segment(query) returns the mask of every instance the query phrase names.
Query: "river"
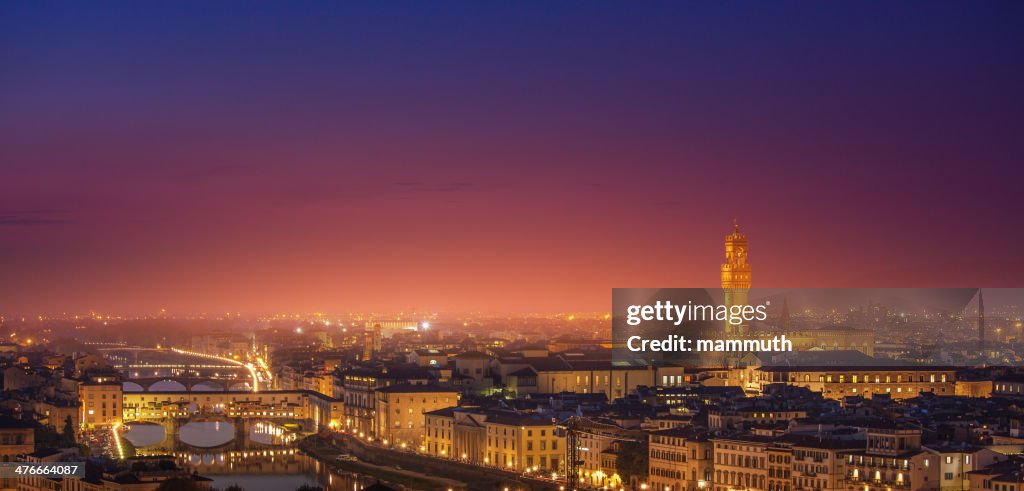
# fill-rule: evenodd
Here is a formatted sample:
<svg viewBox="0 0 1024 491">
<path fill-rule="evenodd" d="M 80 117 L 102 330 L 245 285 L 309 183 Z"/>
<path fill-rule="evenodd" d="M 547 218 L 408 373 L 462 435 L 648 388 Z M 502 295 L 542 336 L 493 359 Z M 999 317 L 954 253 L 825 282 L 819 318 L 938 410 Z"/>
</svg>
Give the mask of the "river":
<svg viewBox="0 0 1024 491">
<path fill-rule="evenodd" d="M 172 453 L 180 465 L 186 465 L 194 469 L 201 475 L 212 479 L 214 488 L 223 489 L 235 483 L 247 491 L 292 491 L 303 485 L 318 486 L 328 491 L 359 491 L 376 480 L 370 477 L 331 471 L 320 462 L 302 453 L 291 445 L 269 443 L 291 441 L 287 434 L 270 425 L 253 427 L 250 433 L 251 443 L 248 448 L 227 445 L 235 436 L 234 426 L 227 422 L 191 422 L 181 427 Z M 168 455 L 167 449 L 163 444 L 165 438 L 163 426 L 152 424 L 130 424 L 123 437 L 134 444 L 139 455 Z"/>
</svg>

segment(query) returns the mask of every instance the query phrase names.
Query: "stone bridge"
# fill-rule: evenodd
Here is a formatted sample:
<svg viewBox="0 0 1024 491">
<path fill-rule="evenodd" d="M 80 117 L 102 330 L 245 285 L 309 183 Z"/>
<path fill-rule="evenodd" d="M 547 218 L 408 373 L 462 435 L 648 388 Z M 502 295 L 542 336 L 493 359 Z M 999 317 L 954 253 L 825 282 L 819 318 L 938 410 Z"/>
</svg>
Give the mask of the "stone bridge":
<svg viewBox="0 0 1024 491">
<path fill-rule="evenodd" d="M 172 390 L 184 392 L 220 392 L 248 390 L 250 381 L 247 377 L 243 379 L 230 379 L 206 377 L 183 377 L 167 376 L 161 377 L 131 378 L 123 380 L 123 391 L 128 392 L 149 392 L 153 385 L 160 382 L 174 382 L 177 386 L 159 389 L 159 391 L 165 391 Z"/>
<path fill-rule="evenodd" d="M 201 415 L 190 418 L 166 418 L 158 420 L 137 421 L 131 422 L 126 425 L 130 434 L 138 424 L 145 428 L 161 428 L 162 432 L 159 440 L 152 443 L 147 443 L 139 446 L 148 453 L 170 453 L 183 450 L 201 453 L 216 451 L 267 449 L 279 448 L 296 438 L 283 432 L 283 421 L 273 422 L 242 418 L 215 417 L 208 415 Z M 215 440 L 191 441 L 184 434 L 192 423 L 213 423 L 221 423 L 222 434 Z M 195 438 L 197 434 L 202 435 L 209 435 L 208 429 L 192 428 L 190 437 Z M 296 425 L 300 422 L 291 422 Z"/>
<path fill-rule="evenodd" d="M 127 422 L 136 421 L 157 421 L 167 418 L 196 418 L 205 416 L 253 419 L 271 421 L 281 424 L 300 421 L 303 431 L 314 432 L 331 424 L 336 424 L 342 413 L 342 402 L 314 391 L 304 390 L 247 391 L 231 390 L 197 390 L 187 391 L 179 390 L 163 391 L 159 390 L 139 391 L 123 392 L 122 405 L 123 420 Z"/>
</svg>

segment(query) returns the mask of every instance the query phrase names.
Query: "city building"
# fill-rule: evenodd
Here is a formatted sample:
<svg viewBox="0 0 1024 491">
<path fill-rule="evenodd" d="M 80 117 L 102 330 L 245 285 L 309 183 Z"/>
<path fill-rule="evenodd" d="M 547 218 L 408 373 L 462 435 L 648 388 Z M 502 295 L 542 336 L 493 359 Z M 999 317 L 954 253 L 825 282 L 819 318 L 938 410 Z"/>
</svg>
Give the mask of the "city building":
<svg viewBox="0 0 1024 491">
<path fill-rule="evenodd" d="M 864 447 L 861 440 L 849 440 L 824 438 L 813 436 L 782 437 L 780 440 L 789 446 L 788 452 L 774 455 L 769 452 L 769 466 L 782 459 L 783 465 L 774 472 L 769 472 L 769 491 L 784 491 L 788 481 L 776 482 L 774 488 L 771 487 L 772 473 L 777 477 L 781 469 L 783 476 L 791 476 L 792 489 L 799 490 L 836 491 L 846 489 L 846 469 L 845 452 L 859 450 Z M 791 455 L 792 464 L 787 466 Z M 782 484 L 783 488 L 779 490 L 778 485 Z"/>
<path fill-rule="evenodd" d="M 403 365 L 357 365 L 339 371 L 336 376 L 341 379 L 341 398 L 343 402 L 344 418 L 340 421 L 343 427 L 354 434 L 375 437 L 377 428 L 376 410 L 377 400 L 376 391 L 381 388 L 402 384 L 426 384 L 434 379 L 429 370 L 423 367 Z"/>
<path fill-rule="evenodd" d="M 938 474 L 940 481 L 938 487 L 940 491 L 965 491 L 971 489 L 971 481 L 970 476 L 973 471 L 983 469 L 996 463 L 1006 460 L 1006 456 L 989 448 L 975 445 L 957 444 L 948 444 L 944 445 L 929 445 L 923 446 L 924 450 L 935 455 L 939 468 Z"/>
<path fill-rule="evenodd" d="M 524 397 L 533 393 L 554 393 L 565 392 L 588 393 L 602 393 L 607 395 L 609 399 L 621 398 L 635 391 L 637 387 L 655 385 L 653 367 L 645 365 L 613 364 L 609 351 L 597 357 L 573 356 L 570 352 L 542 357 L 522 357 L 518 356 L 502 357 L 497 360 L 496 365 L 498 374 L 505 385 L 507 394 L 512 397 Z"/>
<path fill-rule="evenodd" d="M 87 428 L 107 427 L 122 423 L 123 409 L 123 397 L 122 384 L 116 380 L 107 382 L 84 382 L 79 386 L 80 400 L 80 420 L 83 426 Z"/>
<path fill-rule="evenodd" d="M 457 375 L 471 379 L 474 386 L 492 385 L 489 383 L 484 384 L 486 379 L 490 383 L 490 364 L 492 357 L 478 351 L 469 351 L 455 355 L 455 370 Z"/>
<path fill-rule="evenodd" d="M 36 425 L 29 422 L 16 419 L 4 416 L 0 416 L 0 462 L 16 462 L 21 455 L 32 453 L 34 450 L 34 430 Z"/>
<path fill-rule="evenodd" d="M 712 485 L 714 472 L 713 445 L 704 432 L 690 428 L 674 428 L 650 432 L 649 436 L 648 483 L 649 488 L 655 491 L 698 491 L 706 489 Z"/>
<path fill-rule="evenodd" d="M 448 364 L 448 356 L 446 352 L 433 348 L 423 348 L 412 351 L 408 356 L 409 362 L 422 367 L 440 367 Z"/>
<path fill-rule="evenodd" d="M 756 381 L 763 387 L 770 384 L 781 383 L 804 387 L 822 394 L 825 398 L 837 400 L 847 396 L 861 396 L 868 398 L 878 394 L 884 394 L 894 399 L 907 399 L 916 397 L 921 393 L 932 393 L 938 395 L 956 395 L 956 369 L 952 367 L 936 366 L 762 366 L 755 370 Z"/>
<path fill-rule="evenodd" d="M 431 384 L 399 384 L 376 389 L 376 423 L 374 433 L 385 445 L 401 448 L 415 449 L 422 445 L 425 432 L 425 414 L 440 409 L 458 405 L 460 392 L 449 387 L 443 387 Z"/>
<path fill-rule="evenodd" d="M 577 449 L 581 463 L 578 468 L 580 474 L 581 482 L 594 487 L 607 487 L 616 488 L 622 486 L 622 480 L 615 465 L 617 451 L 621 443 L 637 443 L 647 439 L 647 433 L 638 429 L 629 429 L 621 427 L 613 421 L 606 419 L 581 417 L 576 420 Z"/>
<path fill-rule="evenodd" d="M 536 415 L 474 408 L 446 408 L 425 413 L 425 432 L 421 449 L 423 453 L 439 458 L 449 458 L 479 465 L 490 466 L 518 472 L 561 473 L 565 450 L 565 438 L 553 420 Z"/>
<path fill-rule="evenodd" d="M 713 464 L 714 474 L 713 485 L 715 491 L 728 491 L 737 489 L 754 490 L 767 490 L 768 480 L 768 458 L 769 449 L 776 447 L 774 438 L 761 436 L 741 434 L 734 436 L 727 436 L 712 438 L 714 455 Z M 779 455 L 777 450 L 773 455 Z"/>
<path fill-rule="evenodd" d="M 793 343 L 793 350 L 800 351 L 820 350 L 825 351 L 858 351 L 868 356 L 874 356 L 875 334 L 873 329 L 841 326 L 837 327 L 823 327 L 814 329 L 788 330 L 784 331 L 785 336 Z"/>
<path fill-rule="evenodd" d="M 869 429 L 867 433 L 866 448 L 845 453 L 847 471 L 845 473 L 848 486 L 867 491 L 891 491 L 895 489 L 910 491 L 936 489 L 940 486 L 941 466 L 938 457 L 933 453 L 923 450 L 921 446 L 922 429 L 896 424 L 890 425 L 879 425 Z"/>
</svg>

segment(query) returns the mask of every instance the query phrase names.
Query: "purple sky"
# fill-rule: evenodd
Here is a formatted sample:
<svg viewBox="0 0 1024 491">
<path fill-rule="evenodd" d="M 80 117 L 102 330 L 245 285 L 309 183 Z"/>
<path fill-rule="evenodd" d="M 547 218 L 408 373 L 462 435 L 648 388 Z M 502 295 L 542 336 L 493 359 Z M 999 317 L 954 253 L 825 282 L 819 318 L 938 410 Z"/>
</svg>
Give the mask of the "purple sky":
<svg viewBox="0 0 1024 491">
<path fill-rule="evenodd" d="M 1021 195 L 1024 115 L 1024 4 L 1017 2 L 787 3 L 584 2 L 492 3 L 154 3 L 52 4 L 14 1 L 0 9 L 0 313 L 204 311 L 527 310 L 608 310 L 611 287 L 715 286 L 730 220 L 736 215 L 751 239 L 755 286 L 1021 286 Z"/>
</svg>

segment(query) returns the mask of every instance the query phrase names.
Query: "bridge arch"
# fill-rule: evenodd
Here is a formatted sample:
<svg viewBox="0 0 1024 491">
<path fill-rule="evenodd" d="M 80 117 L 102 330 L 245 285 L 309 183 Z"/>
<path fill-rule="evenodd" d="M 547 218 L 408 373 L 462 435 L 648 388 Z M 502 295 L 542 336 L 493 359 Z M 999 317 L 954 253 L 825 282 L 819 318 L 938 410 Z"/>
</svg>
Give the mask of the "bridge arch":
<svg viewBox="0 0 1024 491">
<path fill-rule="evenodd" d="M 188 391 L 188 386 L 181 382 L 172 378 L 166 378 L 164 379 L 156 380 L 148 384 L 146 387 L 146 392 L 153 391 Z"/>
<path fill-rule="evenodd" d="M 214 448 L 223 446 L 228 444 L 235 440 L 237 429 L 233 422 L 225 421 L 191 421 L 184 424 L 178 428 L 178 440 L 190 446 L 201 448 Z"/>
<path fill-rule="evenodd" d="M 213 391 L 225 391 L 226 389 L 225 385 L 222 383 L 210 380 L 206 380 L 202 381 L 196 382 L 187 388 L 192 391 L 202 392 Z"/>
</svg>

